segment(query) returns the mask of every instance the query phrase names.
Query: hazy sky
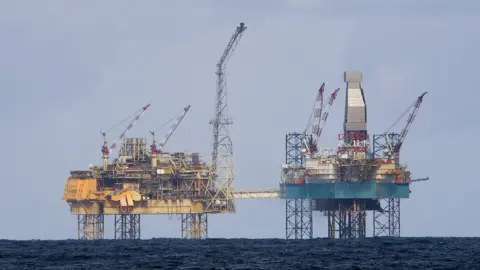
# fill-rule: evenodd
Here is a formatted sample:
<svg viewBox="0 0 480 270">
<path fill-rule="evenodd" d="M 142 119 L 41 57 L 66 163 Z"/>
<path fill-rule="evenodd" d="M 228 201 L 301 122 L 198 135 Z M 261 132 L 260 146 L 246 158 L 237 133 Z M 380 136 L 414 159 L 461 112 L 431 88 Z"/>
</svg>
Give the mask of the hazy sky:
<svg viewBox="0 0 480 270">
<path fill-rule="evenodd" d="M 101 164 L 101 129 L 105 130 L 151 101 L 152 106 L 129 135 L 147 137 L 149 129 L 158 127 L 189 103 L 193 107 L 165 148 L 169 151 L 198 151 L 209 162 L 212 127 L 208 123 L 213 116 L 215 93 L 215 66 L 236 26 L 242 21 L 249 27 L 228 65 L 229 112 L 234 121 L 232 132 L 235 154 L 236 188 L 278 188 L 281 164 L 284 160 L 284 133 L 304 130 L 318 87 L 325 80 L 328 93 L 338 86 L 342 89 L 333 107 L 321 141 L 322 147 L 337 146 L 336 135 L 342 131 L 345 86 L 343 79 L 343 71 L 362 71 L 368 111 L 368 126 L 371 134 L 384 132 L 422 91 L 429 91 L 403 147 L 402 157 L 416 177 L 430 176 L 431 181 L 415 184 L 410 199 L 402 201 L 402 236 L 480 236 L 477 224 L 480 220 L 477 201 L 480 185 L 475 169 L 480 167 L 478 157 L 479 147 L 474 138 L 478 131 L 478 100 L 480 96 L 474 88 L 480 85 L 479 67 L 480 59 L 480 3 L 475 1 L 405 1 L 389 4 L 384 1 L 261 1 L 6 1 L 0 1 L 0 80 L 1 163 L 3 194 L 1 212 L 0 238 L 19 239 L 53 239 L 76 238 L 76 216 L 70 215 L 68 205 L 60 199 L 70 170 L 86 169 L 90 163 Z M 236 215 L 209 216 L 209 237 L 285 238 L 285 201 L 277 199 L 238 201 Z M 176 217 L 142 216 L 142 238 L 180 236 L 180 222 Z M 326 217 L 314 212 L 314 236 L 326 237 Z M 105 237 L 113 237 L 113 217 L 106 217 Z M 367 217 L 369 236 L 373 217 L 370 212 Z M 117 137 L 122 130 L 117 129 L 110 136 Z M 404 118 L 397 131 L 405 124 Z"/>
</svg>

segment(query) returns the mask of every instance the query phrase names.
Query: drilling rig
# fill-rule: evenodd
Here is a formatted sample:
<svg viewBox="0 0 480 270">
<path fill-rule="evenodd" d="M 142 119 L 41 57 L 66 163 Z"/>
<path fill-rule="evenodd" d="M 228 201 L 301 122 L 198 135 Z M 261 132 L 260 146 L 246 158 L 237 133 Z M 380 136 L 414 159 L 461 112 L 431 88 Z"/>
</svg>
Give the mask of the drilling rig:
<svg viewBox="0 0 480 270">
<path fill-rule="evenodd" d="M 306 128 L 302 133 L 291 133 L 286 135 L 286 159 L 285 163 L 282 167 L 282 182 L 301 184 L 305 182 L 305 176 L 308 170 L 315 171 L 315 165 L 318 161 L 318 157 L 324 157 L 325 151 L 329 151 L 329 149 L 318 149 L 318 143 L 329 115 L 329 111 L 338 94 L 339 88 L 333 91 L 327 104 L 327 108 L 323 111 L 325 84 L 323 82 L 318 91 L 311 115 Z M 312 200 L 305 198 L 292 198 L 286 197 L 286 239 L 311 239 L 313 235 L 312 208 Z M 321 158 L 321 162 L 328 162 L 328 159 Z"/>
<path fill-rule="evenodd" d="M 411 183 L 428 180 L 427 178 L 412 180 L 410 171 L 400 162 L 399 153 L 401 147 L 426 93 L 419 96 L 409 109 L 413 108 L 406 125 L 399 134 L 388 132 L 373 136 L 373 148 L 370 142 L 367 126 L 367 108 L 364 90 L 361 85 L 362 72 L 344 72 L 346 88 L 344 131 L 338 135 L 338 147 L 321 152 L 317 151 L 317 141 L 322 129 L 313 127 L 310 137 L 302 133 L 289 133 L 286 137 L 286 164 L 282 164 L 281 196 L 286 199 L 286 239 L 312 238 L 312 211 L 321 211 L 328 219 L 328 238 L 366 238 L 366 211 L 374 211 L 374 236 L 400 236 L 400 198 L 409 198 Z M 313 114 L 319 116 L 323 107 L 323 85 L 321 86 Z"/>
</svg>

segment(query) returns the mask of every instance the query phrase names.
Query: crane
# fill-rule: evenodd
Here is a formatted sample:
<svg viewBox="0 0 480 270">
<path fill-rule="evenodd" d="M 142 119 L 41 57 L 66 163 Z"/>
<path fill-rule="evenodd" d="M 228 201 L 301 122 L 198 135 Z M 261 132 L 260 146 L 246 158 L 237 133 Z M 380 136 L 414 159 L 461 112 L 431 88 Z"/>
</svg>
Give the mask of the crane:
<svg viewBox="0 0 480 270">
<path fill-rule="evenodd" d="M 234 179 L 233 162 L 233 148 L 231 139 L 229 133 L 229 125 L 233 124 L 232 120 L 228 118 L 227 102 L 226 69 L 226 65 L 233 53 L 247 28 L 242 21 L 236 28 L 227 45 L 217 65 L 216 76 L 217 74 L 217 83 L 215 109 L 214 119 L 209 122 L 213 125 L 213 138 L 210 170 L 211 170 L 208 189 L 217 191 L 212 195 L 212 200 L 208 203 L 207 208 L 212 207 L 214 200 L 216 204 L 225 205 L 228 211 L 233 209 L 233 205 L 228 202 L 233 199 L 233 191 L 232 191 Z"/>
<path fill-rule="evenodd" d="M 104 164 L 103 165 L 105 171 L 108 167 L 108 158 L 110 153 L 116 148 L 118 141 L 122 140 L 126 135 L 133 127 L 140 118 L 150 106 L 150 104 L 146 104 L 148 105 L 143 106 L 141 110 L 137 113 L 135 115 L 133 119 L 132 119 L 124 130 L 117 139 L 117 140 L 113 142 L 109 149 L 108 144 L 108 143 L 106 139 L 106 132 L 101 132 L 102 135 L 104 139 L 104 142 L 101 148 L 101 151 L 103 155 Z"/>
<path fill-rule="evenodd" d="M 159 143 L 159 148 L 156 147 L 155 133 L 154 131 L 150 131 L 151 136 L 152 134 L 153 141 L 151 147 L 151 152 L 157 154 L 162 153 L 164 147 L 174 132 L 185 116 L 189 110 L 191 106 L 192 105 L 185 106 L 181 113 L 178 114 L 175 118 L 175 120 L 168 131 L 165 135 L 163 140 Z"/>
<path fill-rule="evenodd" d="M 323 98 L 325 83 L 324 84 L 323 82 L 318 91 L 315 103 L 307 125 L 304 131 L 304 136 L 302 140 L 302 143 L 305 147 L 303 151 L 304 152 L 312 153 L 313 151 L 312 144 L 313 140 L 312 136 L 308 136 L 307 130 L 311 127 L 312 127 L 312 135 L 314 132 L 313 133 L 314 126 L 319 126 L 320 122 L 321 122 L 321 118 L 323 107 Z"/>
<path fill-rule="evenodd" d="M 305 136 L 304 143 L 305 149 L 304 151 L 309 153 L 311 156 L 318 151 L 317 144 L 329 115 L 329 110 L 333 103 L 340 89 L 340 87 L 333 91 L 327 104 L 327 108 L 323 111 L 323 98 L 325 83 L 322 83 L 321 87 L 319 88 L 315 104 L 308 124 L 304 132 Z M 311 126 L 311 136 L 307 136 L 307 131 Z"/>
<path fill-rule="evenodd" d="M 399 159 L 399 155 L 400 149 L 413 122 L 419 109 L 424 97 L 428 92 L 425 92 L 418 96 L 414 103 L 407 108 L 407 109 L 384 134 L 386 139 L 388 149 L 386 149 L 387 155 L 394 158 L 396 164 L 398 164 Z M 391 138 L 391 134 L 388 133 L 391 128 L 407 113 L 411 108 L 412 110 L 409 116 L 406 124 L 400 133 L 396 142 L 392 142 Z"/>
</svg>

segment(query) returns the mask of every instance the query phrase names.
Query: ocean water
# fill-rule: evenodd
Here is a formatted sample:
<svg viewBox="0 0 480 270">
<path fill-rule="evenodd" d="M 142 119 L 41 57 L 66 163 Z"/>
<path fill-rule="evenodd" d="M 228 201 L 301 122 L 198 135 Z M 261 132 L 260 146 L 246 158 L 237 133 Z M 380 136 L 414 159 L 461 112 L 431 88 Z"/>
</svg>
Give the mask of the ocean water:
<svg viewBox="0 0 480 270">
<path fill-rule="evenodd" d="M 18 241 L 0 240 L 0 269 L 480 269 L 480 238 L 368 238 L 361 240 L 336 240 L 324 239 L 302 240 L 250 239 L 226 239 L 186 240 L 176 239 L 79 241 L 75 240 L 53 241 Z"/>
</svg>

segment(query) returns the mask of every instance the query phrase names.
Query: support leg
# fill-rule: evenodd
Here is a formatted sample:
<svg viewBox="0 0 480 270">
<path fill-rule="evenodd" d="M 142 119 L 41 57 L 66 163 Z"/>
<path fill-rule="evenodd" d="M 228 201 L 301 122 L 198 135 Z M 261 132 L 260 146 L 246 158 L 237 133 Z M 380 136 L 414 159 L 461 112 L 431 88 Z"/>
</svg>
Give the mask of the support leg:
<svg viewBox="0 0 480 270">
<path fill-rule="evenodd" d="M 355 202 L 352 204 L 340 204 L 338 211 L 327 211 L 328 221 L 328 237 L 331 238 L 349 239 L 352 238 L 366 238 L 366 217 L 365 204 L 360 204 Z"/>
<path fill-rule="evenodd" d="M 206 239 L 208 236 L 208 221 L 207 214 L 182 214 L 181 221 L 182 239 Z"/>
<path fill-rule="evenodd" d="M 286 239 L 312 239 L 313 237 L 312 204 L 312 200 L 304 199 L 286 199 Z"/>
<path fill-rule="evenodd" d="M 325 214 L 327 216 L 328 224 L 328 238 L 333 239 L 337 238 L 339 234 L 340 230 L 340 221 L 339 216 L 337 211 L 326 211 Z"/>
<path fill-rule="evenodd" d="M 129 239 L 140 239 L 140 214 L 121 214 L 119 215 L 115 215 L 115 239 L 122 239 L 120 240 Z"/>
<path fill-rule="evenodd" d="M 95 240 L 104 238 L 104 215 L 90 215 L 78 215 L 78 229 L 77 227 L 78 235 L 78 240 Z"/>
<path fill-rule="evenodd" d="M 385 199 L 381 199 L 380 201 L 383 211 L 374 211 L 373 220 L 374 225 L 373 228 L 373 236 L 376 237 L 386 236 L 393 237 L 400 237 L 400 198 L 389 198 Z"/>
</svg>

